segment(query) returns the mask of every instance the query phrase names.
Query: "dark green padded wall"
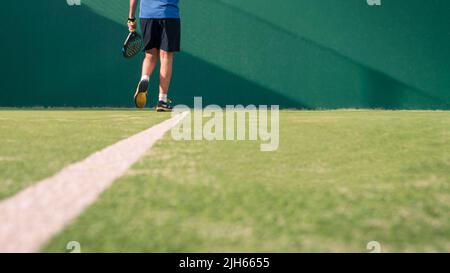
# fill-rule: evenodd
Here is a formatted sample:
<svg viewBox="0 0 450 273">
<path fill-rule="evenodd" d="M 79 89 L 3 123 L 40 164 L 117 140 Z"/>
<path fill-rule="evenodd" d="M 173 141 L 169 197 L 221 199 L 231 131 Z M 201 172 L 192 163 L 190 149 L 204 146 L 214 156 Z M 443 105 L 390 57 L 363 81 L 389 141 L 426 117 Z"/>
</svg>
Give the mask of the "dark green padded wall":
<svg viewBox="0 0 450 273">
<path fill-rule="evenodd" d="M 450 109 L 450 0 L 382 0 L 382 7 L 369 7 L 364 0 L 181 0 L 183 28 L 183 52 L 177 55 L 171 97 L 177 103 L 192 104 L 194 96 L 203 96 L 205 103 L 228 104 L 279 104 L 283 107 L 331 108 L 444 109 Z M 131 97 L 140 72 L 140 58 L 125 61 L 120 54 L 120 46 L 127 32 L 124 22 L 127 18 L 128 0 L 81 0 L 81 7 L 69 7 L 64 0 L 8 1 L 3 4 L 0 14 L 10 26 L 1 30 L 1 59 L 0 106 L 133 106 Z M 156 97 L 156 81 L 153 81 L 151 96 Z"/>
</svg>

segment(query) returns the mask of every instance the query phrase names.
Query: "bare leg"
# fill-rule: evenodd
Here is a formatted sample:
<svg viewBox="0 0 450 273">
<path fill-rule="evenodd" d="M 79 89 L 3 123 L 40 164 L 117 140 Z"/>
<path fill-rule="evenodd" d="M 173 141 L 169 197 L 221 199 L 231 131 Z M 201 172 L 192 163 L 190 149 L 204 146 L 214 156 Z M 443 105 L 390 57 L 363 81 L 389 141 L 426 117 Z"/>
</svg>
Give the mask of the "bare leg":
<svg viewBox="0 0 450 273">
<path fill-rule="evenodd" d="M 152 74 L 157 64 L 159 55 L 158 50 L 158 49 L 154 48 L 156 49 L 147 50 L 145 54 L 145 58 L 143 62 L 142 69 L 142 76 L 147 76 L 151 77 Z"/>
<path fill-rule="evenodd" d="M 160 71 L 160 82 L 159 91 L 160 95 L 167 95 L 169 89 L 172 76 L 172 70 L 174 53 L 161 50 L 160 53 L 160 60 L 161 64 Z"/>
<path fill-rule="evenodd" d="M 155 68 L 157 64 L 158 60 L 158 49 L 153 49 L 146 51 L 145 56 L 142 67 L 142 76 L 134 95 L 134 101 L 137 108 L 144 108 L 146 104 L 147 100 L 147 96 L 149 81 L 149 79 Z"/>
</svg>

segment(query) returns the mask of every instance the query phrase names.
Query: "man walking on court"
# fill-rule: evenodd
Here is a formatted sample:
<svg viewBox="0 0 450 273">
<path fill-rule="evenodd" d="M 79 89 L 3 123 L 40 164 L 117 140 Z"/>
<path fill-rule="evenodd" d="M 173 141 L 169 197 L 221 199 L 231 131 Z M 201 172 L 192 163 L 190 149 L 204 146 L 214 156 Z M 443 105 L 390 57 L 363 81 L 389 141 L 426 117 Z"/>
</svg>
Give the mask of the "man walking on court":
<svg viewBox="0 0 450 273">
<path fill-rule="evenodd" d="M 158 111 L 171 111 L 172 107 L 167 96 L 172 76 L 172 71 L 174 52 L 180 52 L 181 25 L 178 4 L 180 0 L 140 0 L 140 22 L 144 45 L 145 55 L 142 67 L 142 76 L 134 96 L 136 107 L 141 108 L 145 107 L 148 92 L 149 80 L 157 64 L 160 59 L 159 93 L 159 97 L 156 109 Z M 135 15 L 136 7 L 138 0 L 130 0 L 130 9 L 128 21 L 128 27 L 130 31 L 135 31 L 137 26 Z"/>
</svg>

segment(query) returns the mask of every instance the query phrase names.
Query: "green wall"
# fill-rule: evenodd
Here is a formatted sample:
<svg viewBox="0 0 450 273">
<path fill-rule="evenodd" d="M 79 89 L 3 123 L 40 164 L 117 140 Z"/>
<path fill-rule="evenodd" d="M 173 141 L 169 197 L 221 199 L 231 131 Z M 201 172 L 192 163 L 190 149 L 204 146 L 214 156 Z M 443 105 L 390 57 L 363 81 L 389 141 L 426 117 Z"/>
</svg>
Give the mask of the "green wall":
<svg viewBox="0 0 450 273">
<path fill-rule="evenodd" d="M 182 53 L 177 54 L 171 96 L 174 102 L 192 105 L 194 96 L 203 96 L 204 103 L 229 104 L 279 104 L 283 107 L 296 108 L 376 108 L 399 109 L 450 109 L 450 0 L 382 0 L 382 7 L 369 7 L 364 0 L 181 0 L 183 34 Z M 69 7 L 65 0 L 41 0 L 37 1 L 4 1 L 0 14 L 9 26 L 1 29 L 1 59 L 0 106 L 133 106 L 132 95 L 140 73 L 140 57 L 128 61 L 121 57 L 120 48 L 126 34 L 127 0 L 81 0 L 81 7 Z M 156 96 L 156 81 L 153 82 L 151 95 Z"/>
</svg>

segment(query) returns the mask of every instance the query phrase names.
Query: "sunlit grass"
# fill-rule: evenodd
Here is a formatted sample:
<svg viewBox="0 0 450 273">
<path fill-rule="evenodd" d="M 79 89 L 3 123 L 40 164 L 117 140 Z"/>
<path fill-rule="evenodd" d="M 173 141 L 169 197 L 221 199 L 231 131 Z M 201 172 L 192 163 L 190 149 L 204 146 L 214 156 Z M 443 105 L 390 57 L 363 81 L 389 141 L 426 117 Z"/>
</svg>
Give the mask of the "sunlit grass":
<svg viewBox="0 0 450 273">
<path fill-rule="evenodd" d="M 0 110 L 0 199 L 11 195 L 39 180 L 54 174 L 68 164 L 82 159 L 94 152 L 145 129 L 167 118 L 170 115 L 146 111 L 112 110 L 99 110 L 95 111 L 85 110 L 80 111 L 76 110 Z"/>
<path fill-rule="evenodd" d="M 259 152 L 259 142 L 215 141 L 175 141 L 168 135 L 121 179 L 102 195 L 101 199 L 48 245 L 44 251 L 64 252 L 66 243 L 72 240 L 80 241 L 83 251 L 129 252 L 142 251 L 156 252 L 177 251 L 248 251 L 255 252 L 348 251 L 365 252 L 368 241 L 380 241 L 383 251 L 450 251 L 450 141 L 450 112 L 329 111 L 307 112 L 287 111 L 281 113 L 279 151 L 268 153 Z"/>
</svg>

